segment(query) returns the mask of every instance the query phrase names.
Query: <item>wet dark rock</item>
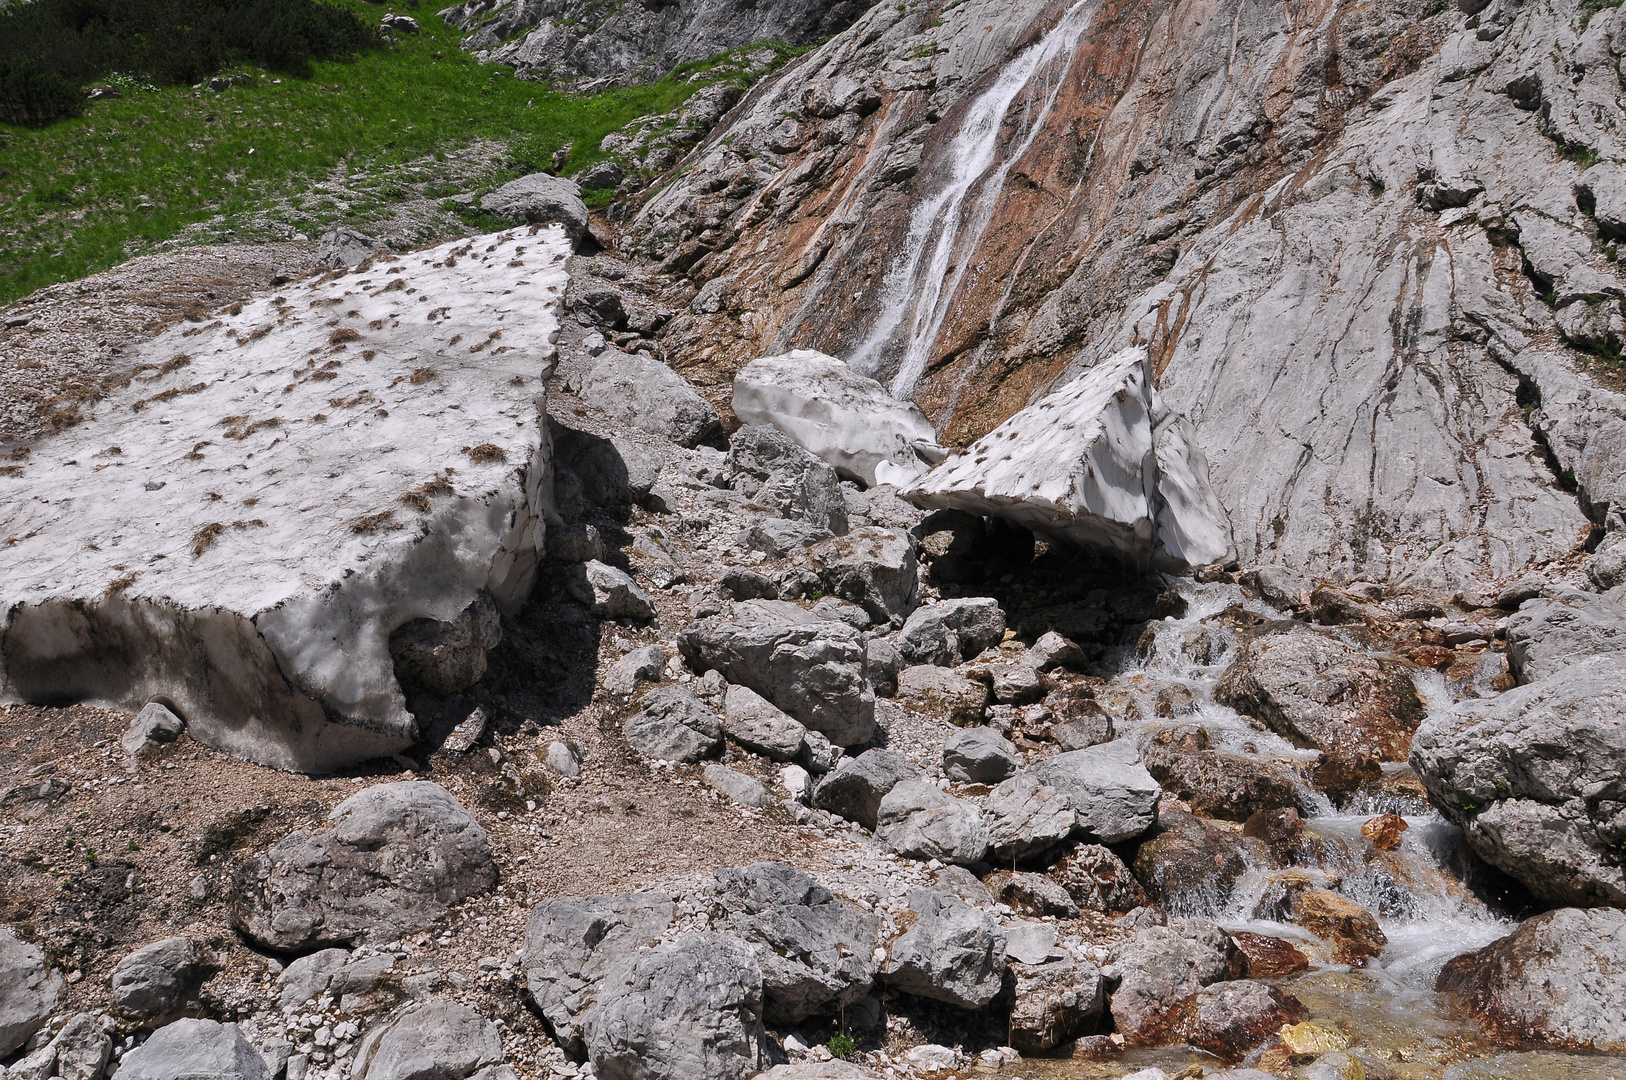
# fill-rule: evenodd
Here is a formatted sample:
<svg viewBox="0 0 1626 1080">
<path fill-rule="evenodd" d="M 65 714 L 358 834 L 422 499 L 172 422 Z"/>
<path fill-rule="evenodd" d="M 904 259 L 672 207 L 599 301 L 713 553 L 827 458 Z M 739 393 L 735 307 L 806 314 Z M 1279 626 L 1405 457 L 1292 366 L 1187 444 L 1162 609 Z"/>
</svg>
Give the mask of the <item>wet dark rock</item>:
<svg viewBox="0 0 1626 1080">
<path fill-rule="evenodd" d="M 1227 934 L 1214 924 L 1203 920 L 1188 920 L 1164 926 L 1152 926 L 1137 930 L 1131 938 L 1116 947 L 1102 974 L 1119 982 L 1111 997 L 1110 1008 L 1117 1032 L 1131 1045 L 1156 1045 L 1169 1040 L 1171 1029 L 1178 1023 L 1182 1006 L 1203 987 L 1240 978 L 1246 961 Z"/>
<path fill-rule="evenodd" d="M 1246 975 L 1253 979 L 1281 978 L 1302 972 L 1308 968 L 1308 957 L 1292 944 L 1279 938 L 1255 933 L 1234 931 L 1229 934 L 1246 959 Z"/>
<path fill-rule="evenodd" d="M 1214 983 L 1201 989 L 1182 1007 L 1180 1017 L 1169 1026 L 1179 1039 L 1226 1062 L 1238 1062 L 1254 1049 L 1275 1036 L 1282 1026 L 1303 1020 L 1307 1012 L 1303 1004 L 1290 994 L 1256 980 L 1238 980 Z"/>
<path fill-rule="evenodd" d="M 1160 733 L 1145 754 L 1146 768 L 1168 793 L 1187 803 L 1195 812 L 1210 817 L 1242 822 L 1258 811 L 1297 805 L 1301 784 L 1296 773 L 1283 764 L 1256 756 L 1208 749 L 1206 738 L 1181 740 L 1178 728 Z"/>
<path fill-rule="evenodd" d="M 1164 814 L 1159 834 L 1141 844 L 1134 859 L 1134 873 L 1153 901 L 1175 912 L 1203 912 L 1222 910 L 1235 885 L 1248 868 L 1248 842 L 1243 836 L 1186 813 Z"/>
<path fill-rule="evenodd" d="M 1291 897 L 1291 921 L 1332 944 L 1334 961 L 1355 966 L 1363 966 L 1381 953 L 1387 944 L 1387 939 L 1373 914 L 1346 897 L 1326 889 L 1308 888 L 1295 891 Z"/>
</svg>

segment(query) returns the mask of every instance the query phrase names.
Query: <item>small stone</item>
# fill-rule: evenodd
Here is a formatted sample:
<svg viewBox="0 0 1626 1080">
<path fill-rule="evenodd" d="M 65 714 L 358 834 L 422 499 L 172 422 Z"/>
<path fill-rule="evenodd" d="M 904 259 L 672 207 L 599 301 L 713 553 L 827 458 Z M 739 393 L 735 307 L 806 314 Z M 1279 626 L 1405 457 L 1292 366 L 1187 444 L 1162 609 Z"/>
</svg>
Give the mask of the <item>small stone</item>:
<svg viewBox="0 0 1626 1080">
<path fill-rule="evenodd" d="M 1361 834 L 1368 839 L 1377 851 L 1387 851 L 1398 847 L 1401 842 L 1401 834 L 1410 827 L 1403 817 L 1395 814 L 1384 814 L 1364 822 L 1361 827 Z"/>
<path fill-rule="evenodd" d="M 121 744 L 127 755 L 136 756 L 160 745 L 175 741 L 184 729 L 185 723 L 161 703 L 155 701 L 146 704 L 122 737 Z"/>
<path fill-rule="evenodd" d="M 598 617 L 608 619 L 627 619 L 637 622 L 646 622 L 656 617 L 656 610 L 651 598 L 624 572 L 595 559 L 571 567 L 565 583 L 566 592 Z"/>
<path fill-rule="evenodd" d="M 640 684 L 660 682 L 667 660 L 666 653 L 658 646 L 650 645 L 630 652 L 610 667 L 602 677 L 602 684 L 608 692 L 625 696 L 634 693 Z"/>
<path fill-rule="evenodd" d="M 577 755 L 570 745 L 562 741 L 556 740 L 549 743 L 544 753 L 543 762 L 549 770 L 561 777 L 577 777 L 580 773 L 580 763 Z"/>
<path fill-rule="evenodd" d="M 460 755 L 469 752 L 477 743 L 484 733 L 488 718 L 484 709 L 477 706 L 466 718 L 456 726 L 443 742 L 441 748 L 443 752 L 454 755 Z"/>
<path fill-rule="evenodd" d="M 744 806 L 761 808 L 770 805 L 772 801 L 763 785 L 759 781 L 716 763 L 706 765 L 703 774 L 706 784 L 732 801 Z"/>
</svg>

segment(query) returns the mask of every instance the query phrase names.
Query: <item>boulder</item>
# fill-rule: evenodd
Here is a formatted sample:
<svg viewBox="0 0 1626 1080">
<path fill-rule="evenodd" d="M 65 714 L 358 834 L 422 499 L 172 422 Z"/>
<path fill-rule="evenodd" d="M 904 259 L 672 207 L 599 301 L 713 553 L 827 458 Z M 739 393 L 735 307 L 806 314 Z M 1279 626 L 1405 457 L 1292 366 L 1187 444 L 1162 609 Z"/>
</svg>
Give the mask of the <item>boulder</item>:
<svg viewBox="0 0 1626 1080">
<path fill-rule="evenodd" d="M 1215 924 L 1202 920 L 1185 920 L 1168 925 L 1144 927 L 1114 949 L 1102 975 L 1119 983 L 1111 998 L 1110 1008 L 1117 1032 L 1131 1045 L 1156 1045 L 1166 1040 L 1172 1026 L 1179 1020 L 1181 1006 L 1204 986 L 1241 978 L 1244 960 L 1229 937 Z"/>
<path fill-rule="evenodd" d="M 752 503 L 769 509 L 782 518 L 793 519 L 813 528 L 825 529 L 838 537 L 848 530 L 848 513 L 835 470 L 770 426 L 750 425 L 738 429 L 732 436 L 724 468 L 734 476 L 734 487 L 750 497 Z"/>
<path fill-rule="evenodd" d="M 1102 845 L 1081 843 L 1075 846 L 1051 868 L 1051 877 L 1065 889 L 1080 909 L 1115 915 L 1147 905 L 1150 901 L 1140 883 L 1115 853 Z"/>
<path fill-rule="evenodd" d="M 1029 773 L 1014 776 L 998 785 L 985 800 L 984 812 L 989 828 L 990 851 L 1001 864 L 1037 858 L 1065 841 L 1075 829 L 1077 816 L 1071 801 L 1056 788 L 1046 785 Z"/>
<path fill-rule="evenodd" d="M 718 590 L 730 600 L 740 601 L 754 599 L 779 599 L 779 587 L 774 581 L 765 575 L 748 567 L 735 565 L 725 567 L 718 581 Z"/>
<path fill-rule="evenodd" d="M 559 230 L 464 238 L 399 257 L 379 255 L 369 274 L 311 277 L 256 296 L 202 324 L 182 323 L 124 356 L 133 377 L 98 401 L 94 417 L 37 440 L 29 461 L 0 475 L 0 535 L 14 536 L 1 577 L 0 698 L 58 704 L 94 700 L 134 712 L 156 698 L 186 719 L 189 735 L 216 749 L 273 767 L 320 773 L 403 751 L 422 736 L 398 683 L 392 633 L 417 619 L 453 623 L 486 591 L 507 611 L 529 596 L 552 513 L 542 377 L 552 361 L 568 246 Z M 60 554 L 93 536 L 124 537 L 85 551 L 65 570 Z M 434 324 L 426 324 L 421 296 L 439 297 Z"/>
<path fill-rule="evenodd" d="M 1301 1021 L 1307 1012 L 1303 1004 L 1290 994 L 1262 982 L 1247 979 L 1213 983 L 1197 991 L 1180 1010 L 1181 1014 L 1171 1026 L 1172 1041 L 1183 1041 L 1226 1062 L 1239 1062 L 1258 1046 L 1276 1036 L 1281 1027 Z"/>
<path fill-rule="evenodd" d="M 110 1016 L 82 1012 L 70 1017 L 50 1041 L 21 1060 L 13 1063 L 6 1075 L 14 1080 L 49 1080 L 52 1076 L 62 1080 L 100 1080 L 111 1056 L 112 1042 L 108 1032 L 115 1029 L 115 1023 Z"/>
<path fill-rule="evenodd" d="M 696 1077 L 739 1080 L 758 1073 L 764 1062 L 766 1037 L 762 1026 L 763 976 L 750 946 L 731 935 L 700 931 L 639 952 L 618 964 L 600 986 L 597 1004 L 585 1019 L 585 1039 L 588 1056 L 601 1080 L 689 1080 Z"/>
<path fill-rule="evenodd" d="M 831 744 L 825 736 L 815 731 L 808 731 L 804 737 L 802 749 L 796 761 L 811 774 L 817 776 L 822 776 L 835 768 L 843 758 L 843 748 Z"/>
<path fill-rule="evenodd" d="M 1018 913 L 1040 917 L 1048 915 L 1066 918 L 1076 917 L 1080 909 L 1065 887 L 1049 877 L 1038 873 L 1000 870 L 990 874 L 983 880 L 983 884 L 996 901 L 1006 905 Z"/>
<path fill-rule="evenodd" d="M 1045 696 L 1045 686 L 1035 668 L 1021 661 L 976 665 L 969 673 L 974 677 L 989 684 L 994 701 L 1000 704 L 1017 705 L 1033 704 Z"/>
<path fill-rule="evenodd" d="M 915 712 L 961 726 L 981 723 L 988 698 L 988 688 L 982 683 L 966 677 L 951 669 L 928 664 L 918 664 L 904 668 L 898 673 L 895 697 L 899 703 Z"/>
<path fill-rule="evenodd" d="M 1165 406 L 1153 385 L 1147 351 L 1137 345 L 1101 361 L 1081 376 L 1020 411 L 977 442 L 899 493 L 908 500 L 928 509 L 955 509 L 1006 519 L 1045 535 L 1177 572 L 1234 558 L 1229 522 L 1209 483 L 1208 466 L 1190 424 Z"/>
<path fill-rule="evenodd" d="M 830 539 L 834 534 L 830 529 L 810 525 L 804 522 L 779 518 L 766 518 L 753 521 L 749 527 L 739 533 L 736 541 L 738 545 L 750 551 L 760 552 L 771 559 L 785 559 L 801 551 Z"/>
<path fill-rule="evenodd" d="M 875 733 L 874 694 L 866 676 L 863 634 L 844 623 L 822 620 L 790 602 L 755 600 L 735 604 L 729 617 L 713 616 L 690 626 L 679 634 L 679 649 L 692 668 L 701 671 L 716 669 L 731 683 L 747 686 L 812 730 L 820 732 L 837 745 L 849 746 L 865 744 Z"/>
<path fill-rule="evenodd" d="M 1083 652 L 1074 642 L 1054 631 L 1047 631 L 1038 638 L 1030 649 L 1022 655 L 1021 661 L 1035 671 L 1046 672 L 1060 668 L 1071 669 L 1081 669 L 1087 660 Z"/>
<path fill-rule="evenodd" d="M 1214 699 L 1258 720 L 1296 744 L 1321 750 L 1333 757 L 1368 757 L 1381 761 L 1405 761 L 1411 739 L 1426 710 L 1404 665 L 1394 660 L 1373 657 L 1326 634 L 1306 630 L 1261 635 L 1240 644 L 1236 659 L 1213 690 Z"/>
<path fill-rule="evenodd" d="M 1186 803 L 1194 811 L 1208 817 L 1243 822 L 1258 811 L 1297 805 L 1303 784 L 1296 773 L 1283 763 L 1259 756 L 1207 749 L 1205 739 L 1201 749 L 1163 740 L 1162 733 L 1146 750 L 1145 763 L 1148 772 L 1162 785 L 1163 789 Z"/>
<path fill-rule="evenodd" d="M 998 784 L 1019 771 L 1022 762 L 1013 744 L 992 728 L 972 727 L 954 733 L 944 742 L 942 750 L 943 774 L 952 780 L 980 784 Z"/>
<path fill-rule="evenodd" d="M 751 689 L 743 686 L 729 686 L 725 699 L 724 730 L 729 737 L 748 749 L 762 754 L 775 761 L 790 761 L 800 754 L 807 731 L 802 725 Z"/>
<path fill-rule="evenodd" d="M 937 443 L 934 428 L 916 405 L 890 397 L 878 382 L 855 373 L 840 359 L 809 350 L 796 350 L 787 354 L 751 360 L 734 378 L 732 408 L 744 424 L 772 426 L 849 478 L 873 488 L 877 483 L 898 484 L 908 482 L 948 455 Z"/>
<path fill-rule="evenodd" d="M 578 247 L 588 231 L 589 217 L 579 186 L 571 180 L 543 173 L 532 173 L 505 184 L 482 197 L 480 205 L 485 212 L 522 224 L 553 224 L 561 226 L 572 244 Z"/>
<path fill-rule="evenodd" d="M 607 692 L 628 696 L 634 693 L 642 683 L 659 683 L 665 668 L 667 654 L 658 646 L 652 645 L 632 650 L 606 670 L 601 681 Z"/>
<path fill-rule="evenodd" d="M 249 940 L 271 950 L 287 952 L 338 945 L 380 944 L 428 926 L 453 904 L 487 891 L 499 876 L 483 828 L 442 786 L 421 780 L 374 785 L 345 800 L 327 816 L 332 828 L 320 831 L 298 830 L 264 853 L 244 862 L 237 871 L 232 923 Z"/>
<path fill-rule="evenodd" d="M 1567 590 L 1552 600 L 1527 603 L 1509 617 L 1507 625 L 1507 655 L 1509 672 L 1521 683 L 1533 683 L 1592 656 L 1626 652 L 1626 609 L 1603 596 Z"/>
<path fill-rule="evenodd" d="M 176 740 L 184 729 L 184 721 L 159 702 L 154 701 L 145 705 L 121 738 L 121 746 L 128 755 L 137 756 L 149 750 Z"/>
<path fill-rule="evenodd" d="M 664 894 L 644 893 L 618 896 L 568 897 L 543 901 L 532 912 L 526 924 L 521 960 L 528 989 L 556 1042 L 571 1053 L 585 1053 L 582 1030 L 583 1018 L 597 1001 L 600 985 L 613 967 L 660 940 L 675 919 L 676 908 L 672 899 Z"/>
<path fill-rule="evenodd" d="M 920 778 L 917 770 L 905 759 L 892 751 L 873 749 L 854 757 L 844 757 L 816 786 L 813 796 L 814 806 L 871 829 L 877 828 L 879 809 L 884 798 L 898 783 Z"/>
<path fill-rule="evenodd" d="M 865 525 L 842 536 L 820 542 L 809 549 L 826 592 L 860 606 L 876 623 L 896 625 L 908 617 L 917 602 L 919 591 L 919 573 L 912 539 L 905 531 Z"/>
<path fill-rule="evenodd" d="M 904 666 L 903 660 L 894 643 L 886 638 L 872 637 L 865 644 L 865 669 L 876 694 L 883 697 L 893 698 L 897 693 L 899 676 Z"/>
<path fill-rule="evenodd" d="M 684 687 L 666 687 L 652 692 L 645 698 L 642 710 L 627 719 L 622 729 L 631 748 L 644 757 L 656 760 L 694 762 L 711 755 L 722 747 L 723 726 L 720 720 Z"/>
<path fill-rule="evenodd" d="M 1119 843 L 1141 835 L 1156 824 L 1160 787 L 1141 763 L 1139 750 L 1131 740 L 1119 740 L 1081 750 L 1071 751 L 1050 758 L 1031 771 L 1034 778 L 1065 796 L 1074 808 L 1076 825 L 1082 839 L 1108 844 Z"/>
<path fill-rule="evenodd" d="M 156 1026 L 178 1018 L 195 996 L 204 974 L 203 963 L 196 945 L 189 937 L 177 936 L 149 944 L 127 955 L 116 964 L 111 976 L 111 992 L 114 1011 L 123 1019 Z"/>
<path fill-rule="evenodd" d="M 554 495 L 559 513 L 566 517 L 579 517 L 598 508 L 618 508 L 644 504 L 664 467 L 664 457 L 620 435 L 601 436 L 568 427 L 550 418 L 549 427 L 554 455 Z"/>
<path fill-rule="evenodd" d="M 1094 1032 L 1105 1006 L 1105 982 L 1098 968 L 1089 962 L 1064 959 L 1040 964 L 1011 963 L 1010 970 L 1013 981 L 1013 1003 L 1009 1020 L 1010 1045 L 1023 1055 L 1041 1055 L 1068 1041 Z"/>
<path fill-rule="evenodd" d="M 1308 969 L 1309 959 L 1301 950 L 1283 939 L 1266 935 L 1234 930 L 1230 935 L 1245 958 L 1246 975 L 1251 979 L 1281 978 L 1297 974 Z"/>
<path fill-rule="evenodd" d="M 1575 906 L 1626 905 L 1626 869 L 1619 854 L 1626 837 L 1626 731 L 1619 717 L 1626 708 L 1626 662 L 1616 655 L 1584 657 L 1556 674 L 1489 699 L 1467 700 L 1438 711 L 1420 726 L 1410 761 L 1433 804 L 1464 829 L 1471 848 L 1488 862 L 1524 883 L 1542 902 Z"/>
<path fill-rule="evenodd" d="M 638 622 L 646 622 L 656 617 L 657 612 L 651 599 L 625 572 L 596 560 L 569 566 L 565 579 L 565 588 L 570 596 L 602 619 L 626 619 Z"/>
<path fill-rule="evenodd" d="M 326 231 L 318 242 L 315 257 L 315 265 L 331 270 L 346 269 L 357 265 L 386 249 L 386 245 L 381 241 L 349 226 L 335 225 Z"/>
<path fill-rule="evenodd" d="M 581 383 L 578 396 L 607 415 L 688 449 L 720 438 L 723 427 L 717 410 L 685 379 L 662 362 L 641 354 L 629 354 L 607 348 Z"/>
<path fill-rule="evenodd" d="M 502 641 L 500 611 L 489 592 L 482 590 L 471 604 L 455 618 L 446 622 L 427 618 L 410 620 L 390 635 L 390 650 L 397 678 L 405 690 L 422 690 L 445 697 L 472 685 L 484 675 L 487 665 L 487 653 Z"/>
<path fill-rule="evenodd" d="M 1388 942 L 1375 917 L 1367 910 L 1348 898 L 1326 889 L 1303 888 L 1294 890 L 1291 897 L 1291 920 L 1332 945 L 1334 960 L 1339 963 L 1362 967 L 1381 953 Z"/>
<path fill-rule="evenodd" d="M 889 945 L 885 978 L 894 990 L 968 1009 L 979 1009 L 988 1005 L 1001 991 L 1005 967 L 1006 939 L 989 916 L 956 897 L 927 889 L 911 892 L 907 901 L 917 920 Z"/>
<path fill-rule="evenodd" d="M 876 836 L 899 854 L 923 860 L 936 859 L 947 864 L 970 865 L 979 862 L 987 851 L 989 832 L 981 811 L 972 803 L 956 798 L 921 780 L 904 780 L 894 785 L 881 800 L 877 812 Z"/>
<path fill-rule="evenodd" d="M 1562 908 L 1526 920 L 1514 932 L 1478 950 L 1452 959 L 1441 971 L 1435 989 L 1450 994 L 1457 1004 L 1477 1021 L 1487 1038 L 1514 1046 L 1534 1045 L 1580 1051 L 1626 1054 L 1626 912 L 1613 908 Z"/>
<path fill-rule="evenodd" d="M 350 952 L 339 947 L 319 951 L 292 960 L 278 976 L 277 982 L 280 987 L 279 1005 L 299 1005 L 312 1000 L 328 989 L 334 974 L 349 960 Z"/>
<path fill-rule="evenodd" d="M 1190 813 L 1164 813 L 1158 834 L 1140 845 L 1134 857 L 1134 873 L 1153 901 L 1170 910 L 1223 910 L 1237 882 L 1255 860 L 1248 840 L 1232 831 L 1224 830 Z"/>
<path fill-rule="evenodd" d="M 945 600 L 922 605 L 909 616 L 898 636 L 898 650 L 910 664 L 931 664 L 950 667 L 975 657 L 984 650 L 1001 642 L 1005 629 L 1004 613 L 995 599 L 982 597 Z"/>
<path fill-rule="evenodd" d="M 469 1006 L 456 1002 L 436 1000 L 412 1005 L 393 1020 L 368 1032 L 357 1047 L 350 1074 L 358 1080 L 464 1080 L 484 1068 L 500 1063 L 504 1057 L 499 1029 Z"/>
<path fill-rule="evenodd" d="M 123 1056 L 119 1062 L 118 1075 L 126 1080 L 272 1080 L 264 1059 L 236 1025 L 200 1019 L 181 1019 L 159 1029 L 142 1044 Z"/>
<path fill-rule="evenodd" d="M 770 805 L 773 801 L 762 784 L 753 778 L 714 762 L 704 766 L 703 775 L 706 784 L 732 802 L 743 806 L 760 808 Z"/>
</svg>

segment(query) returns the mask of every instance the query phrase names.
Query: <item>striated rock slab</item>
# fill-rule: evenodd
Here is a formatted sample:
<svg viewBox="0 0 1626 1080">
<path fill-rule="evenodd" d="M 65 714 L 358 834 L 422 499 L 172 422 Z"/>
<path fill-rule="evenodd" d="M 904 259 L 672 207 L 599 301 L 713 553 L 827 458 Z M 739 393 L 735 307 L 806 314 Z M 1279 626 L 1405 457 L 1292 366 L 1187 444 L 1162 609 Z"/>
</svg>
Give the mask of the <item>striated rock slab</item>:
<svg viewBox="0 0 1626 1080">
<path fill-rule="evenodd" d="M 1123 350 L 1019 413 L 899 494 L 929 509 L 955 509 L 1006 518 L 1037 532 L 1176 571 L 1229 560 L 1234 556 L 1226 515 L 1209 484 L 1207 463 L 1188 422 L 1165 407 L 1152 383 L 1148 353 L 1139 347 Z"/>
<path fill-rule="evenodd" d="M 909 483 L 949 454 L 937 444 L 935 429 L 917 405 L 891 397 L 878 382 L 852 371 L 844 361 L 812 350 L 796 350 L 781 356 L 760 358 L 746 365 L 734 378 L 732 408 L 743 424 L 771 425 L 832 466 L 844 477 L 862 481 L 866 486 Z"/>
<path fill-rule="evenodd" d="M 1524 883 L 1546 904 L 1626 906 L 1626 871 L 1620 854 L 1626 833 L 1626 727 L 1619 718 L 1626 707 L 1626 665 L 1618 655 L 1587 657 L 1544 679 L 1487 700 L 1467 700 L 1426 720 L 1414 739 L 1411 763 L 1432 801 L 1449 818 L 1463 826 L 1469 844 L 1481 857 Z"/>
<path fill-rule="evenodd" d="M 569 248 L 559 229 L 474 237 L 398 258 L 383 253 L 349 271 L 308 280 L 232 308 L 202 327 L 183 324 L 142 348 L 128 384 L 98 403 L 94 418 L 40 441 L 22 465 L 0 470 L 0 537 L 6 537 L 6 573 L 0 583 L 0 697 L 37 702 L 100 700 L 136 711 L 156 695 L 174 704 L 194 737 L 237 756 L 285 769 L 320 771 L 403 749 L 419 735 L 394 674 L 390 634 L 413 620 L 455 621 L 487 589 L 501 607 L 517 607 L 531 589 L 548 507 L 549 440 L 542 398 Z"/>
</svg>

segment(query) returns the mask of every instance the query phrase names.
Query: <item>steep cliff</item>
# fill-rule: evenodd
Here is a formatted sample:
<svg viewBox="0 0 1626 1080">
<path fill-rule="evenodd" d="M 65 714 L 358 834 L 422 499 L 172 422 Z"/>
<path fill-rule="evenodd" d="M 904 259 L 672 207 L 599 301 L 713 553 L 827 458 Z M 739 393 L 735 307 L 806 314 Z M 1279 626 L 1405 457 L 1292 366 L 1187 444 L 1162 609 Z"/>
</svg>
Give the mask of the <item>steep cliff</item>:
<svg viewBox="0 0 1626 1080">
<path fill-rule="evenodd" d="M 1416 0 L 1278 5 L 1245 0 L 965 3 L 876 6 L 835 39 L 758 86 L 643 206 L 628 230 L 634 247 L 694 281 L 688 310 L 663 331 L 674 363 L 729 372 L 753 356 L 809 347 L 843 357 L 923 406 L 947 443 L 966 444 L 1063 380 L 1132 343 L 1149 346 L 1161 396 L 1194 423 L 1243 561 L 1274 561 L 1342 579 L 1371 578 L 1448 592 L 1572 554 L 1607 517 L 1621 471 L 1611 441 L 1626 400 L 1608 389 L 1623 328 L 1611 230 L 1620 146 L 1617 10 L 1563 1 L 1458 8 Z"/>
</svg>

